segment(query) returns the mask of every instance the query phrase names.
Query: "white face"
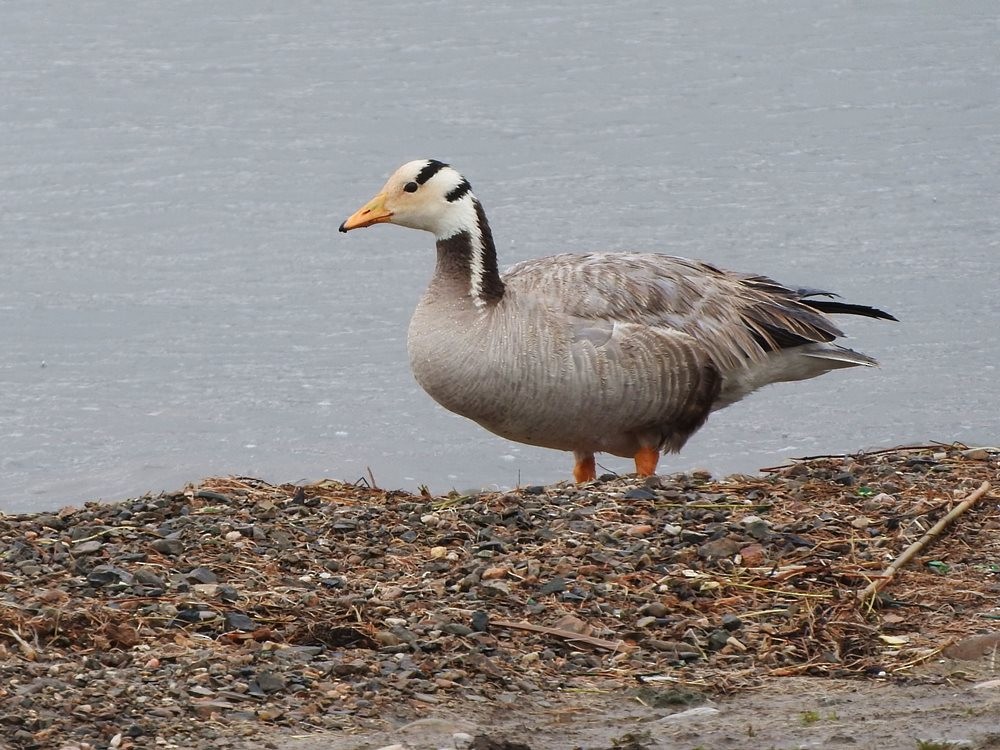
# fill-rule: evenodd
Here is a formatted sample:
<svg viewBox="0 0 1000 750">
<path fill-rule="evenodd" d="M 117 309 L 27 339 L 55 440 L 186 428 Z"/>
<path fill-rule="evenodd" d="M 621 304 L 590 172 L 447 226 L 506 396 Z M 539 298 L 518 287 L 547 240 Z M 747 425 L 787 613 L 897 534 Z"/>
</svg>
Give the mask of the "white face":
<svg viewBox="0 0 1000 750">
<path fill-rule="evenodd" d="M 473 196 L 466 180 L 454 168 L 432 160 L 416 160 L 403 165 L 390 177 L 379 194 L 343 224 L 342 231 L 384 222 L 431 232 L 441 239 L 448 238 L 461 231 L 472 231 L 476 228 L 477 220 Z"/>
</svg>

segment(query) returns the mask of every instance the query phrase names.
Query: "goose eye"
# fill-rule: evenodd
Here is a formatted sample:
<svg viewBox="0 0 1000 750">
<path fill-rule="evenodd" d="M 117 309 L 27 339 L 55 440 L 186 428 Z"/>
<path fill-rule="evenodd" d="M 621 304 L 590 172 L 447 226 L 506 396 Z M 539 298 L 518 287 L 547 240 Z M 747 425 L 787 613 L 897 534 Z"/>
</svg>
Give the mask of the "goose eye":
<svg viewBox="0 0 1000 750">
<path fill-rule="evenodd" d="M 411 181 L 405 184 L 403 190 L 409 193 L 416 192 L 419 186 L 416 182 Z"/>
</svg>

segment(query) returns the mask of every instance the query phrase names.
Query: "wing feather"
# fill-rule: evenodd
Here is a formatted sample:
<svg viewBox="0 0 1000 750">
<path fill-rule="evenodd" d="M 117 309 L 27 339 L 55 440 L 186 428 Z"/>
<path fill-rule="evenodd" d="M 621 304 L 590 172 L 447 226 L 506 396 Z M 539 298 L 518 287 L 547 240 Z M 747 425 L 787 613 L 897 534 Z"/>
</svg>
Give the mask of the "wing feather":
<svg viewBox="0 0 1000 750">
<path fill-rule="evenodd" d="M 727 272 L 707 263 L 662 254 L 596 253 L 556 255 L 516 264 L 503 277 L 511 293 L 531 295 L 552 310 L 583 320 L 618 321 L 682 332 L 692 337 L 723 370 L 765 360 L 769 353 L 786 347 L 830 341 L 843 334 L 830 318 L 803 300 L 805 295 L 827 294 L 816 290 L 794 290 L 764 276 Z"/>
</svg>

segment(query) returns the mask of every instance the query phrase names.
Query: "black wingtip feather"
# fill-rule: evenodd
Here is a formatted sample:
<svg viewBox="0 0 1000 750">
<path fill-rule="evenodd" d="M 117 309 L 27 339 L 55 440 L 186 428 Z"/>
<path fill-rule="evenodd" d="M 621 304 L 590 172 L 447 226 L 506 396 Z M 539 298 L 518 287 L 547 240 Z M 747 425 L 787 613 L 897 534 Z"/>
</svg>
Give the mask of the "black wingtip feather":
<svg viewBox="0 0 1000 750">
<path fill-rule="evenodd" d="M 889 313 L 874 307 L 827 300 L 801 299 L 801 304 L 821 312 L 829 314 L 849 314 L 878 319 L 894 321 L 898 322 L 898 319 Z"/>
</svg>

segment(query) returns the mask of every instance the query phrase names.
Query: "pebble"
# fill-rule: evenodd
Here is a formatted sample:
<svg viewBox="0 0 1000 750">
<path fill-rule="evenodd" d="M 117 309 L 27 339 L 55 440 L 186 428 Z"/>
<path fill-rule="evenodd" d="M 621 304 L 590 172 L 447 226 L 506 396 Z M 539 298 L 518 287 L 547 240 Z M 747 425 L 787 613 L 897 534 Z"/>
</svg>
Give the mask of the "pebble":
<svg viewBox="0 0 1000 750">
<path fill-rule="evenodd" d="M 972 460 L 984 461 L 990 459 L 990 450 L 983 447 L 978 447 L 974 448 L 970 448 L 960 452 L 965 457 Z"/>
<path fill-rule="evenodd" d="M 150 545 L 153 549 L 162 554 L 173 557 L 182 554 L 184 550 L 184 543 L 177 539 L 158 539 L 153 541 Z"/>
<path fill-rule="evenodd" d="M 661 719 L 655 720 L 652 724 L 657 725 L 661 725 L 678 723 L 695 719 L 705 719 L 720 714 L 720 710 L 711 706 L 698 706 L 676 713 L 672 714 Z"/>
<path fill-rule="evenodd" d="M 656 493 L 644 487 L 637 487 L 627 491 L 624 496 L 625 499 L 640 500 L 655 500 L 657 497 Z"/>
<path fill-rule="evenodd" d="M 669 608 L 660 602 L 650 602 L 639 607 L 639 614 L 648 615 L 657 618 L 661 618 L 666 617 L 669 613 Z"/>
<path fill-rule="evenodd" d="M 75 555 L 88 555 L 93 554 L 102 550 L 104 546 L 104 542 L 94 539 L 96 540 L 89 540 L 77 543 L 71 549 L 71 553 Z"/>
</svg>

